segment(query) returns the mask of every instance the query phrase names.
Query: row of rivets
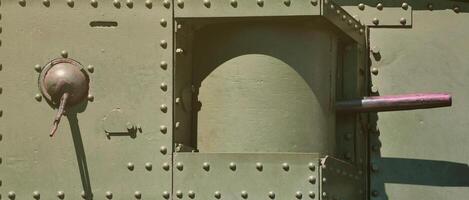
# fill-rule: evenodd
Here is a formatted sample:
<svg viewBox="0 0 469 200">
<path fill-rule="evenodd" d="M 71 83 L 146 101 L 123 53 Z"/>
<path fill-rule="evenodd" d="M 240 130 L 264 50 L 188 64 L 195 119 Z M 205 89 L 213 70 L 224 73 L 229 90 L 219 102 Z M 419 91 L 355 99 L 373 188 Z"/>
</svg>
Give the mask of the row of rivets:
<svg viewBox="0 0 469 200">
<path fill-rule="evenodd" d="M 128 8 L 133 8 L 134 2 L 133 0 L 126 0 L 125 3 Z M 153 7 L 153 3 L 152 0 L 146 0 L 145 2 L 145 6 L 150 9 Z M 95 8 L 99 7 L 98 6 L 98 1 L 96 0 L 90 0 L 90 5 Z M 116 8 L 120 8 L 121 6 L 120 0 L 113 0 L 113 4 Z M 69 7 L 73 8 L 75 4 L 75 1 L 73 0 L 67 0 L 66 2 Z M 167 8 L 170 8 L 170 0 L 164 0 L 163 2 L 163 6 Z M 49 0 L 43 0 L 42 2 L 44 6 L 49 7 L 50 7 L 51 3 L 51 1 Z M 19 0 L 18 2 L 20 6 L 25 7 L 27 4 L 26 0 Z"/>
<path fill-rule="evenodd" d="M 33 198 L 37 200 L 41 198 L 41 195 L 39 191 L 33 191 L 32 196 Z M 9 193 L 8 191 L 8 198 L 12 200 L 16 199 L 16 194 L 14 191 L 10 191 Z M 64 199 L 65 197 L 65 193 L 62 191 L 58 191 L 56 196 L 60 199 Z M 112 199 L 113 197 L 113 193 L 110 191 L 106 191 L 105 193 L 105 197 L 108 199 Z M 137 199 L 141 199 L 142 195 L 140 191 L 135 191 L 134 193 L 134 197 Z M 80 195 L 83 199 L 86 199 L 87 196 L 83 190 Z"/>
<path fill-rule="evenodd" d="M 348 16 L 344 14 L 345 15 L 341 15 L 342 12 L 339 5 L 337 9 L 335 5 L 331 3 L 329 6 L 329 7 L 331 10 L 335 10 L 335 13 L 340 16 L 341 16 L 341 18 L 341 19 L 357 30 L 358 30 L 359 33 L 362 34 L 364 33 L 364 29 L 360 27 L 362 26 L 361 25 L 355 24 L 353 22 L 354 17 L 349 17 L 352 19 L 348 19 Z M 329 4 L 329 1 L 325 0 L 324 3 L 325 5 Z M 346 13 L 345 11 L 344 13 Z"/>
<path fill-rule="evenodd" d="M 263 171 L 264 167 L 262 163 L 261 162 L 257 162 L 255 165 L 255 168 L 259 171 Z M 237 167 L 236 163 L 234 162 L 230 162 L 228 166 L 230 170 L 235 171 L 236 171 Z M 202 169 L 206 170 L 204 171 L 209 171 L 210 169 L 210 163 L 206 162 L 205 161 L 202 165 Z M 282 169 L 285 171 L 289 171 L 290 169 L 290 165 L 287 163 L 282 163 Z M 176 164 L 176 168 L 181 171 L 183 170 L 184 166 L 182 162 L 177 162 Z M 315 171 L 316 167 L 314 164 L 315 163 L 310 163 L 309 162 L 308 167 L 311 171 Z"/>
<path fill-rule="evenodd" d="M 248 199 L 249 195 L 247 191 L 244 190 L 240 192 L 240 196 L 244 199 Z M 196 194 L 194 191 L 190 190 L 186 193 L 189 198 L 194 199 L 196 195 Z M 184 195 L 182 191 L 181 190 L 177 190 L 175 193 L 176 197 L 180 199 L 182 199 Z M 277 194 L 273 191 L 269 191 L 267 194 L 267 196 L 271 199 L 275 199 L 276 195 Z M 301 191 L 297 191 L 294 195 L 297 199 L 302 199 L 303 195 Z M 219 200 L 222 196 L 220 191 L 215 191 L 214 193 L 214 197 Z M 308 196 L 312 199 L 314 199 L 316 196 L 315 192 L 311 191 L 308 194 Z M 169 194 L 165 194 L 168 196 L 164 196 L 162 197 L 169 198 Z"/>
<path fill-rule="evenodd" d="M 151 171 L 153 168 L 153 166 L 151 162 L 147 162 L 146 164 L 145 162 L 145 166 L 144 164 L 146 170 Z M 127 163 L 127 166 L 128 170 L 133 171 L 135 169 L 135 165 L 131 162 Z M 165 162 L 162 166 L 161 166 L 163 170 L 168 171 L 170 169 L 170 165 L 169 164 Z M 162 147 L 161 149 L 162 153 L 166 154 L 166 147 Z"/>
<path fill-rule="evenodd" d="M 206 8 L 210 8 L 211 6 L 211 1 L 209 0 L 203 0 L 203 4 Z M 177 0 L 177 4 L 180 9 L 184 8 L 184 0 Z M 230 0 L 230 5 L 235 8 L 238 6 L 238 1 L 236 0 Z M 264 5 L 264 0 L 256 0 L 257 4 L 259 7 L 263 7 Z M 284 0 L 283 2 L 285 6 L 289 7 L 291 4 L 291 0 Z M 311 4 L 314 6 L 318 5 L 318 1 L 316 0 L 311 0 Z"/>
</svg>

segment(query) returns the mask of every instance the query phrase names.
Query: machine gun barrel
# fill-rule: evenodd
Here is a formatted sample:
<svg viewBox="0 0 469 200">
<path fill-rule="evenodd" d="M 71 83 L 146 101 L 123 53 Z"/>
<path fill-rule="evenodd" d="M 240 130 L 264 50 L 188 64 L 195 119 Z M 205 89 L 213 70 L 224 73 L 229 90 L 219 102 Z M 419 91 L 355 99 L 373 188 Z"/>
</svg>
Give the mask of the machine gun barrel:
<svg viewBox="0 0 469 200">
<path fill-rule="evenodd" d="M 336 112 L 375 112 L 394 111 L 405 110 L 424 109 L 442 107 L 446 107 L 451 106 L 452 102 L 452 98 L 450 94 L 436 93 L 422 93 L 418 94 L 407 94 L 401 95 L 381 96 L 365 97 L 362 99 L 347 100 L 336 102 Z"/>
</svg>

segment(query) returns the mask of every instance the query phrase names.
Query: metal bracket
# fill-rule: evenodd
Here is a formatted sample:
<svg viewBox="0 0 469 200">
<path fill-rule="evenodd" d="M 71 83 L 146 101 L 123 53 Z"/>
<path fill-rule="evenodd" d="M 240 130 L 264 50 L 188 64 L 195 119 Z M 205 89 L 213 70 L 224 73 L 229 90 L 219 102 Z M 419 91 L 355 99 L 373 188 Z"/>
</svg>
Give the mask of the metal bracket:
<svg viewBox="0 0 469 200">
<path fill-rule="evenodd" d="M 343 199 L 360 200 L 365 199 L 365 193 L 363 190 L 364 181 L 363 177 L 363 172 L 359 170 L 354 166 L 350 164 L 332 157 L 327 156 L 321 160 L 321 179 L 320 184 L 321 192 L 321 196 L 323 200 L 329 199 L 333 200 L 338 199 Z"/>
</svg>

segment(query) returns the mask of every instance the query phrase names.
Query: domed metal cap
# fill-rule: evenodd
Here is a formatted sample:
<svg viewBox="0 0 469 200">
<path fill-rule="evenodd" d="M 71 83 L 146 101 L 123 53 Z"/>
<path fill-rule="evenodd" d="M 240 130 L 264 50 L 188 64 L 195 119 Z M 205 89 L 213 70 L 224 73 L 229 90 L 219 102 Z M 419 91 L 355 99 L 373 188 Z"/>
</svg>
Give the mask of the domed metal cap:
<svg viewBox="0 0 469 200">
<path fill-rule="evenodd" d="M 66 106 L 72 106 L 77 104 L 86 99 L 88 94 L 89 88 L 89 77 L 86 72 L 83 68 L 81 64 L 74 60 L 66 58 L 61 58 L 53 60 L 46 65 L 39 78 L 39 86 L 42 93 L 48 101 L 57 106 L 63 96 L 66 92 L 68 94 L 68 98 Z"/>
</svg>

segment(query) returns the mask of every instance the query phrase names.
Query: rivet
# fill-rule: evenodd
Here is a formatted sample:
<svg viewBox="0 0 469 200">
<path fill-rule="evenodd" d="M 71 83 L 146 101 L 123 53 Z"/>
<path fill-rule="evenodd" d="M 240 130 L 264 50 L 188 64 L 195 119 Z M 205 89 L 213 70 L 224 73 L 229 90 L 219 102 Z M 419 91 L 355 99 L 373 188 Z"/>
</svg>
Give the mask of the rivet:
<svg viewBox="0 0 469 200">
<path fill-rule="evenodd" d="M 32 195 L 34 199 L 40 199 L 40 195 L 39 191 L 33 191 L 33 195 Z"/>
<path fill-rule="evenodd" d="M 87 69 L 90 73 L 93 73 L 94 71 L 94 66 L 93 65 L 89 65 L 88 64 Z"/>
<path fill-rule="evenodd" d="M 9 191 L 11 192 L 8 192 L 8 198 L 13 199 L 15 199 L 16 195 L 17 194 L 13 191 Z"/>
<path fill-rule="evenodd" d="M 262 0 L 257 0 L 257 5 L 261 7 L 263 7 L 264 3 L 264 1 Z"/>
<path fill-rule="evenodd" d="M 308 180 L 311 184 L 315 184 L 316 182 L 316 177 L 314 176 L 310 176 L 309 175 Z"/>
<path fill-rule="evenodd" d="M 160 152 L 163 154 L 166 154 L 167 152 L 167 148 L 165 146 L 161 146 L 160 148 Z"/>
<path fill-rule="evenodd" d="M 170 8 L 170 1 L 168 0 L 164 0 L 163 2 L 163 6 L 167 8 Z"/>
<path fill-rule="evenodd" d="M 58 191 L 57 193 L 57 197 L 60 199 L 64 199 L 65 195 L 63 191 Z"/>
<path fill-rule="evenodd" d="M 329 8 L 332 10 L 336 9 L 335 8 L 335 7 L 332 3 Z"/>
<path fill-rule="evenodd" d="M 371 92 L 376 94 L 376 92 L 377 94 L 379 90 L 377 86 L 375 85 L 374 84 L 371 88 Z"/>
<path fill-rule="evenodd" d="M 178 7 L 182 9 L 184 6 L 184 1 L 182 0 L 177 0 L 177 3 Z"/>
<path fill-rule="evenodd" d="M 191 190 L 189 190 L 188 193 L 188 197 L 192 199 L 196 198 L 195 197 L 195 192 Z"/>
<path fill-rule="evenodd" d="M 275 199 L 275 193 L 273 191 L 269 191 L 268 195 L 270 199 Z"/>
<path fill-rule="evenodd" d="M 113 195 L 111 191 L 106 191 L 105 195 L 107 199 L 112 199 Z"/>
<path fill-rule="evenodd" d="M 312 199 L 314 199 L 316 195 L 315 196 L 315 192 L 311 191 L 309 191 L 309 197 Z"/>
<path fill-rule="evenodd" d="M 326 198 L 324 197 L 327 197 L 327 193 L 326 192 L 322 192 L 321 196 L 322 194 L 322 197 Z"/>
<path fill-rule="evenodd" d="M 174 127 L 176 129 L 178 129 L 179 128 L 181 123 L 179 122 L 175 122 Z"/>
<path fill-rule="evenodd" d="M 351 140 L 353 136 L 352 133 L 346 133 L 345 136 L 345 140 L 350 141 Z"/>
<path fill-rule="evenodd" d="M 311 171 L 315 171 L 316 167 L 314 164 L 315 163 L 310 162 L 308 165 L 308 167 Z"/>
<path fill-rule="evenodd" d="M 359 27 L 358 23 L 357 25 L 356 23 L 354 26 L 355 29 L 358 29 Z"/>
<path fill-rule="evenodd" d="M 164 104 L 163 103 L 160 107 L 160 110 L 164 113 L 168 112 L 167 111 L 167 106 Z"/>
<path fill-rule="evenodd" d="M 211 4 L 210 0 L 203 0 L 203 5 L 204 3 L 205 7 L 210 8 Z"/>
<path fill-rule="evenodd" d="M 407 10 L 409 6 L 408 3 L 404 2 L 405 3 L 402 3 L 401 7 L 405 10 Z"/>
<path fill-rule="evenodd" d="M 379 19 L 377 18 L 373 18 L 372 23 L 375 25 L 379 25 Z"/>
<path fill-rule="evenodd" d="M 127 168 L 132 171 L 134 168 L 134 164 L 130 162 L 128 163 L 127 164 Z"/>
<path fill-rule="evenodd" d="M 377 172 L 379 170 L 379 166 L 377 164 L 373 163 L 371 165 L 371 170 L 375 172 Z"/>
<path fill-rule="evenodd" d="M 142 195 L 140 191 L 135 191 L 134 193 L 134 197 L 137 199 L 141 199 Z"/>
<path fill-rule="evenodd" d="M 90 3 L 92 7 L 96 8 L 98 5 L 98 1 L 96 0 L 91 0 Z"/>
<path fill-rule="evenodd" d="M 176 192 L 176 197 L 181 198 L 183 197 L 183 195 L 182 191 L 178 190 Z"/>
<path fill-rule="evenodd" d="M 365 10 L 365 4 L 361 3 L 360 4 L 359 2 L 358 7 L 360 10 Z"/>
<path fill-rule="evenodd" d="M 126 4 L 128 8 L 132 8 L 133 6 L 133 0 L 127 0 L 126 3 Z"/>
<path fill-rule="evenodd" d="M 168 48 L 167 47 L 167 43 L 166 40 L 161 40 L 160 42 L 160 46 L 164 49 Z"/>
<path fill-rule="evenodd" d="M 145 6 L 150 9 L 152 8 L 152 1 L 150 0 L 146 0 L 145 2 Z"/>
<path fill-rule="evenodd" d="M 126 127 L 128 131 L 132 131 L 135 127 L 134 127 L 133 123 L 129 122 L 127 122 L 126 125 Z"/>
<path fill-rule="evenodd" d="M 262 171 L 263 169 L 263 164 L 259 162 L 256 163 L 256 168 L 258 171 Z"/>
<path fill-rule="evenodd" d="M 402 18 L 401 17 L 400 22 L 402 25 L 406 25 L 406 21 L 407 23 L 406 18 Z"/>
<path fill-rule="evenodd" d="M 343 15 L 342 18 L 343 21 L 346 21 L 347 17 L 346 15 Z"/>
<path fill-rule="evenodd" d="M 282 166 L 283 170 L 288 171 L 289 171 L 290 167 L 288 163 L 283 163 Z"/>
<path fill-rule="evenodd" d="M 229 165 L 229 168 L 233 171 L 237 170 L 236 169 L 236 164 L 233 162 L 232 161 Z"/>
<path fill-rule="evenodd" d="M 297 199 L 301 199 L 302 197 L 302 193 L 299 191 L 298 190 L 295 194 L 295 196 Z"/>
<path fill-rule="evenodd" d="M 371 73 L 374 75 L 378 75 L 379 72 L 377 68 L 375 67 L 374 66 L 371 70 Z"/>
<path fill-rule="evenodd" d="M 160 86 L 161 90 L 166 91 L 167 91 L 167 84 L 163 82 L 163 83 L 160 84 Z"/>
<path fill-rule="evenodd" d="M 183 49 L 179 48 L 177 48 L 176 51 L 176 53 L 180 55 L 184 53 Z"/>
<path fill-rule="evenodd" d="M 322 179 L 322 183 L 326 183 L 327 180 L 324 176 Z"/>
<path fill-rule="evenodd" d="M 24 7 L 25 5 L 26 7 L 26 0 L 19 0 L 19 4 Z"/>
<path fill-rule="evenodd" d="M 433 4 L 431 3 L 430 2 L 427 6 L 430 11 L 434 10 L 433 9 Z"/>
<path fill-rule="evenodd" d="M 175 100 L 175 104 L 180 104 L 181 102 L 181 98 L 180 97 L 176 97 Z"/>
<path fill-rule="evenodd" d="M 42 95 L 38 93 L 38 94 L 35 95 L 35 98 L 39 103 L 42 99 Z"/>
<path fill-rule="evenodd" d="M 214 197 L 218 199 L 222 198 L 221 197 L 221 193 L 219 191 L 215 191 L 214 193 Z"/>
<path fill-rule="evenodd" d="M 50 5 L 50 0 L 43 0 L 43 5 L 47 7 L 51 6 Z"/>
<path fill-rule="evenodd" d="M 113 4 L 116 8 L 120 8 L 121 6 L 121 4 L 119 0 L 113 0 Z"/>
<path fill-rule="evenodd" d="M 171 194 L 167 191 L 164 191 L 162 194 L 162 195 L 165 199 L 169 199 L 170 195 Z"/>
<path fill-rule="evenodd" d="M 36 72 L 41 72 L 42 70 L 42 66 L 40 65 L 34 65 L 34 70 L 38 71 Z"/>
<path fill-rule="evenodd" d="M 73 7 L 74 5 L 74 1 L 72 0 L 67 0 L 67 3 L 69 7 Z"/>
<path fill-rule="evenodd" d="M 248 195 L 247 191 L 243 191 L 245 190 L 241 191 L 241 197 L 245 199 L 249 198 L 248 197 Z"/>
<path fill-rule="evenodd" d="M 382 3 L 378 3 L 376 7 L 378 10 L 382 10 L 383 8 L 383 4 Z"/>
<path fill-rule="evenodd" d="M 314 6 L 318 5 L 318 0 L 311 0 L 311 4 Z"/>
<path fill-rule="evenodd" d="M 349 21 L 348 19 L 348 24 L 351 25 L 353 24 L 353 20 L 351 18 Z"/>
<path fill-rule="evenodd" d="M 457 5 L 456 4 L 453 8 L 453 10 L 455 13 L 459 13 L 460 11 L 460 7 Z"/>
<path fill-rule="evenodd" d="M 67 58 L 68 56 L 68 52 L 66 50 L 62 50 L 64 51 L 61 51 L 61 55 L 63 58 Z"/>
<path fill-rule="evenodd" d="M 237 0 L 230 0 L 230 3 L 232 7 L 236 8 L 238 4 Z"/>
<path fill-rule="evenodd" d="M 204 162 L 202 167 L 204 167 L 202 168 L 206 171 L 209 171 L 210 169 L 210 164 L 208 162 Z"/>
<path fill-rule="evenodd" d="M 372 192 L 372 196 L 376 197 L 379 196 L 379 192 L 377 190 L 373 190 Z"/>
<path fill-rule="evenodd" d="M 84 199 L 86 199 L 86 195 L 85 191 L 81 191 L 80 196 Z"/>
<path fill-rule="evenodd" d="M 373 54 L 379 54 L 380 52 L 380 48 L 377 46 L 372 46 L 370 50 Z"/>
<path fill-rule="evenodd" d="M 341 13 L 341 12 L 338 8 L 336 11 L 337 16 L 338 15 L 342 14 Z"/>
<path fill-rule="evenodd" d="M 147 169 L 149 171 L 153 170 L 152 169 L 152 163 L 148 162 L 146 163 L 145 164 L 145 169 Z"/>
<path fill-rule="evenodd" d="M 287 6 L 290 6 L 291 4 L 291 0 L 284 0 L 284 4 Z"/>
<path fill-rule="evenodd" d="M 180 171 L 182 171 L 184 167 L 183 164 L 184 163 L 178 162 L 177 161 L 176 168 Z"/>
<path fill-rule="evenodd" d="M 165 70 L 167 69 L 167 62 L 163 61 L 160 62 L 160 67 Z"/>
<path fill-rule="evenodd" d="M 169 164 L 165 162 L 164 164 L 163 162 L 162 168 L 166 171 L 170 169 L 170 165 Z"/>
<path fill-rule="evenodd" d="M 167 21 L 165 19 L 161 19 L 160 21 L 160 25 L 163 27 L 166 27 L 167 25 Z"/>
<path fill-rule="evenodd" d="M 161 125 L 160 128 L 160 132 L 164 134 L 167 133 L 167 127 L 163 125 Z"/>
</svg>

